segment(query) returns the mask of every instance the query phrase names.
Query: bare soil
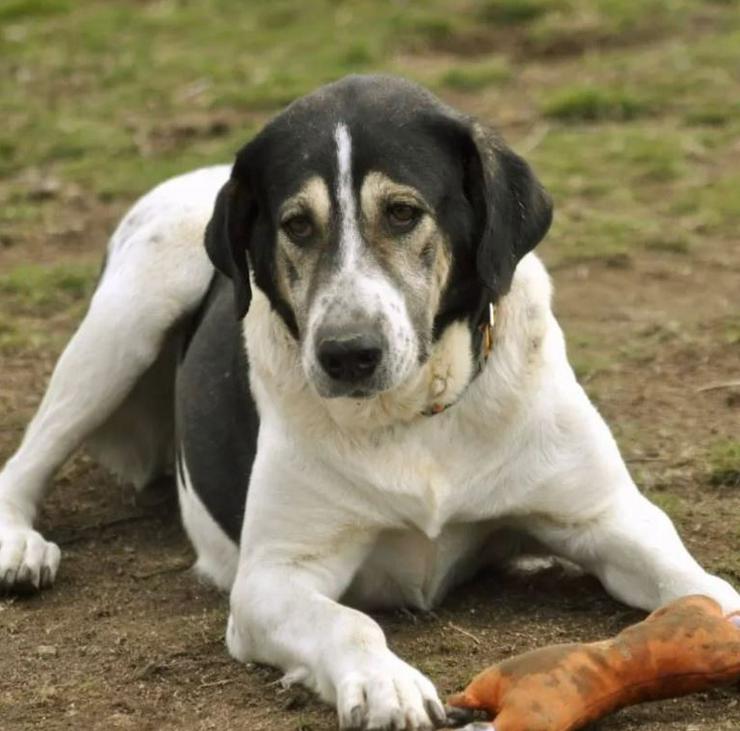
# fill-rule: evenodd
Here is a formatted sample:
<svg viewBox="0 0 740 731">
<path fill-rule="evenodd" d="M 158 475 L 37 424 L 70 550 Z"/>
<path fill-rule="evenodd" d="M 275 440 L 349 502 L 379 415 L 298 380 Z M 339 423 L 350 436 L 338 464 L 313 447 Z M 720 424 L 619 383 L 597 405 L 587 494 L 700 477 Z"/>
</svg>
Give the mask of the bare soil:
<svg viewBox="0 0 740 731">
<path fill-rule="evenodd" d="M 174 500 L 148 508 L 81 454 L 58 478 L 41 516 L 40 530 L 61 545 L 64 556 L 57 586 L 44 594 L 0 599 L 0 728 L 5 729 L 297 729 L 317 731 L 335 727 L 334 715 L 302 689 L 283 690 L 273 669 L 238 665 L 227 656 L 223 639 L 227 608 L 226 598 L 198 581 L 188 569 L 194 556 L 180 527 Z M 697 392 L 700 387 L 737 376 L 737 348 L 722 337 L 721 324 L 736 300 L 740 252 L 710 243 L 700 254 L 682 258 L 668 254 L 560 267 L 554 272 L 557 311 L 565 328 L 580 333 L 575 358 L 596 359 L 601 366 L 586 373 L 586 386 L 614 428 L 633 470 L 653 498 L 664 501 L 698 559 L 731 575 L 737 568 L 740 492 L 710 485 L 703 449 L 719 436 L 738 432 L 740 402 L 732 388 Z M 484 574 L 454 595 L 434 614 L 389 613 L 378 616 L 392 647 L 431 676 L 443 695 L 457 690 L 477 671 L 499 658 L 549 643 L 602 638 L 642 616 L 610 600 L 595 581 L 554 568 L 535 575 Z M 740 694 L 730 689 L 632 708 L 598 724 L 597 728 L 612 731 L 641 728 L 650 731 L 740 729 Z M 42 392 L 55 355 L 42 349 L 3 357 L 0 393 L 0 461 L 10 455 Z M 47 239 L 44 255 L 52 259 L 60 254 Z M 71 332 L 72 321 L 54 325 Z"/>
</svg>

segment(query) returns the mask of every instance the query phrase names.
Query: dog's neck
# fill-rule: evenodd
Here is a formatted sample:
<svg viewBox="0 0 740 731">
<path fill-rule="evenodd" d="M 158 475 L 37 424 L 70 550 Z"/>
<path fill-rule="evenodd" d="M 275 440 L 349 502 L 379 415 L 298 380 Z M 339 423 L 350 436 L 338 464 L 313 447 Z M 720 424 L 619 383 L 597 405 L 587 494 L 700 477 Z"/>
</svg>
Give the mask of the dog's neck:
<svg viewBox="0 0 740 731">
<path fill-rule="evenodd" d="M 433 370 L 431 389 L 432 401 L 430 405 L 420 413 L 425 416 L 434 416 L 445 411 L 457 403 L 469 385 L 483 370 L 493 347 L 496 305 L 489 301 L 483 309 L 483 315 L 472 319 L 470 326 L 473 327 L 469 351 L 472 349 L 473 371 L 462 391 L 453 400 L 449 400 L 459 389 L 459 382 L 456 388 L 450 388 L 450 372 L 449 368 L 441 374 L 438 368 Z M 436 347 L 434 352 L 438 360 L 450 362 L 450 347 L 454 348 L 456 343 L 442 345 L 440 354 L 440 348 Z M 445 330 L 444 336 L 448 335 L 449 328 Z"/>
</svg>

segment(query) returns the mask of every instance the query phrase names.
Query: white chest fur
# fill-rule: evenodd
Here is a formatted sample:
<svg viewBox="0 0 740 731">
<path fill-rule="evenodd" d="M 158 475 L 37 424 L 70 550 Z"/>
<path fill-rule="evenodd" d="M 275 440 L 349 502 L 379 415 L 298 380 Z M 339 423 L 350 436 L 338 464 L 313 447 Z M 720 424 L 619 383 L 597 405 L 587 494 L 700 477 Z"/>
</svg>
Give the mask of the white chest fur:
<svg viewBox="0 0 740 731">
<path fill-rule="evenodd" d="M 530 438 L 540 381 L 546 373 L 563 380 L 559 370 L 567 367 L 561 334 L 550 312 L 550 284 L 541 262 L 531 255 L 521 261 L 510 293 L 499 303 L 494 348 L 482 373 L 467 386 L 473 365 L 466 325 L 453 325 L 438 344 L 428 363 L 409 381 L 393 392 L 365 401 L 319 398 L 306 380 L 296 346 L 258 289 L 245 324 L 253 387 L 263 423 L 271 424 L 273 432 L 292 442 L 290 449 L 304 451 L 304 462 L 317 461 L 336 475 L 345 500 L 347 489 L 380 526 L 391 528 L 412 526 L 428 537 L 437 537 L 446 523 L 496 516 L 518 500 L 509 490 L 499 493 L 493 488 L 498 480 L 510 477 L 506 472 L 513 452 L 525 447 Z M 422 412 L 439 397 L 440 381 L 444 381 L 444 394 L 455 406 L 436 416 L 422 416 Z"/>
</svg>

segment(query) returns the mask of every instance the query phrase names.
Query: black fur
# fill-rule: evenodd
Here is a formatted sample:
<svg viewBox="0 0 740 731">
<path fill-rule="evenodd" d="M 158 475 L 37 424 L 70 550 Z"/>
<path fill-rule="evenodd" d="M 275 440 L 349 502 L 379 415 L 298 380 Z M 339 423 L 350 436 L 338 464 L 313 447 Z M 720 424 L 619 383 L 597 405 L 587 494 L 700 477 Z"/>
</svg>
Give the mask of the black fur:
<svg viewBox="0 0 740 731">
<path fill-rule="evenodd" d="M 528 165 L 497 137 L 442 103 L 422 87 L 397 78 L 378 76 L 353 76 L 324 87 L 290 105 L 239 152 L 229 181 L 220 193 L 206 239 L 208 252 L 216 268 L 233 280 L 238 317 L 245 316 L 250 296 L 246 267 L 247 257 L 257 284 L 266 294 L 295 337 L 299 337 L 293 312 L 275 288 L 275 243 L 279 204 L 313 175 L 324 177 L 334 195 L 336 174 L 335 127 L 341 121 L 349 127 L 353 146 L 353 179 L 358 187 L 369 170 L 380 171 L 399 182 L 418 188 L 432 205 L 452 244 L 453 272 L 435 319 L 434 337 L 438 337 L 449 322 L 463 318 L 477 324 L 483 309 L 508 291 L 517 262 L 543 238 L 550 225 L 553 205 Z"/>
<path fill-rule="evenodd" d="M 243 318 L 248 310 L 251 299 L 251 289 L 248 266 L 247 255 L 252 237 L 252 227 L 256 211 L 252 195 L 232 177 L 220 190 L 215 201 L 214 211 L 205 231 L 205 246 L 209 257 L 217 270 L 231 279 L 233 287 L 236 312 L 239 319 Z M 239 203 L 235 203 L 238 195 Z"/>
<path fill-rule="evenodd" d="M 216 275 L 211 288 L 195 321 L 194 330 L 184 350 L 176 378 L 176 422 L 178 449 L 178 462 L 183 462 L 188 470 L 193 488 L 210 514 L 232 540 L 238 542 L 246 500 L 246 491 L 256 450 L 259 421 L 256 407 L 249 388 L 249 367 L 239 321 L 234 316 L 234 288 L 221 275 Z M 182 464 L 178 464 L 178 470 L 182 473 Z"/>
</svg>

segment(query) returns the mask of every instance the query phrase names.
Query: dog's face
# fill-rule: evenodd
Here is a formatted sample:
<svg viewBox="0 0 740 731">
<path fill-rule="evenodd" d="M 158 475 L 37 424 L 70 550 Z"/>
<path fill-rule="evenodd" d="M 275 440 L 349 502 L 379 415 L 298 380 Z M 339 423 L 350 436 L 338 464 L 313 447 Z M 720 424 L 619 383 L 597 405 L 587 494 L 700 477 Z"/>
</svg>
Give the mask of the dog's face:
<svg viewBox="0 0 740 731">
<path fill-rule="evenodd" d="M 435 208 L 420 181 L 405 180 L 388 170 L 367 170 L 355 184 L 352 166 L 352 134 L 341 122 L 334 130 L 336 164 L 338 173 L 333 181 L 313 174 L 277 207 L 276 287 L 294 315 L 301 342 L 303 368 L 320 395 L 363 397 L 390 389 L 406 379 L 417 365 L 426 359 L 432 334 L 433 319 L 449 271 L 450 248 L 435 213 Z"/>
<path fill-rule="evenodd" d="M 507 291 L 517 261 L 541 239 L 550 223 L 550 202 L 526 164 L 491 133 L 448 108 L 420 87 L 389 77 L 352 77 L 320 89 L 290 106 L 240 152 L 229 181 L 221 191 L 206 236 L 207 250 L 217 268 L 233 279 L 239 316 L 244 316 L 250 300 L 249 265 L 255 281 L 299 343 L 305 375 L 321 396 L 363 398 L 396 388 L 424 364 L 447 327 L 462 319 L 473 335 L 485 307 Z"/>
</svg>

